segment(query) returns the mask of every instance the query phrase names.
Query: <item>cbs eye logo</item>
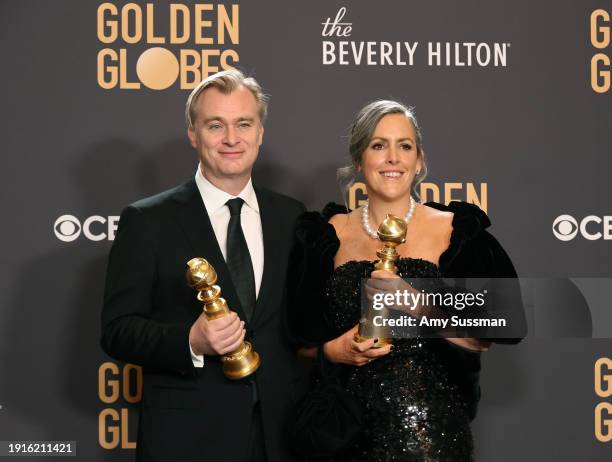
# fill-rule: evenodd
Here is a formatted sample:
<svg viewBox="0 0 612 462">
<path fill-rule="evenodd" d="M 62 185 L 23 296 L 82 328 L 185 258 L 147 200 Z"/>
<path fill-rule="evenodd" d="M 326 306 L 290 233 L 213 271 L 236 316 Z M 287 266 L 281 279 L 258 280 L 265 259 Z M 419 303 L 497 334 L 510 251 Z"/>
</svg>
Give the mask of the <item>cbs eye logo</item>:
<svg viewBox="0 0 612 462">
<path fill-rule="evenodd" d="M 572 216 L 568 215 L 561 215 L 557 217 L 553 223 L 552 228 L 553 233 L 559 240 L 564 241 L 570 241 L 577 235 L 578 231 L 578 223 Z"/>
<path fill-rule="evenodd" d="M 590 215 L 583 218 L 579 222 L 570 215 L 564 214 L 557 217 L 554 221 L 552 227 L 552 231 L 555 237 L 562 241 L 569 241 L 573 239 L 579 234 L 585 239 L 593 241 L 601 239 L 608 240 L 612 240 L 612 216 L 602 216 Z"/>
<path fill-rule="evenodd" d="M 82 225 L 79 219 L 72 215 L 66 214 L 56 219 L 53 227 L 55 235 L 61 242 L 72 242 L 79 238 L 81 234 L 87 239 L 91 241 L 114 240 L 115 234 L 120 216 L 114 216 L 104 217 L 97 215 L 90 216 L 84 220 Z"/>
<path fill-rule="evenodd" d="M 77 218 L 71 215 L 62 215 L 55 221 L 54 228 L 55 234 L 58 239 L 64 242 L 71 242 L 75 240 L 79 237 L 82 228 L 80 223 Z"/>
</svg>

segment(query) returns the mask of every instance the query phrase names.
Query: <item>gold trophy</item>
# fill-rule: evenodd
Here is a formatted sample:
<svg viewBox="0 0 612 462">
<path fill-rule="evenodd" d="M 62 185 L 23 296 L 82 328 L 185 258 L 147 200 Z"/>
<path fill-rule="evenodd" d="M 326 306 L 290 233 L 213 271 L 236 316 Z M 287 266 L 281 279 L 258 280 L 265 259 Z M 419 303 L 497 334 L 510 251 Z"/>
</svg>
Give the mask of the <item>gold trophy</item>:
<svg viewBox="0 0 612 462">
<path fill-rule="evenodd" d="M 399 256 L 396 247 L 406 241 L 407 222 L 401 218 L 391 214 L 387 214 L 377 231 L 378 236 L 384 247 L 376 251 L 376 255 L 381 259 L 377 261 L 374 266 L 376 270 L 385 270 L 397 274 L 397 268 L 395 263 Z M 375 312 L 371 305 L 365 317 L 360 320 L 358 332 L 354 337 L 355 342 L 362 342 L 372 338 L 378 338 L 378 341 L 374 343 L 373 348 L 379 348 L 391 343 L 391 339 L 386 338 L 386 327 L 374 325 L 373 321 L 374 315 L 378 315 L 388 318 L 388 312 L 386 308 Z"/>
<path fill-rule="evenodd" d="M 230 312 L 225 299 L 221 297 L 221 290 L 217 283 L 217 274 L 214 268 L 203 258 L 196 257 L 187 262 L 188 268 L 186 272 L 187 284 L 198 291 L 197 299 L 203 303 L 203 310 L 207 319 L 212 320 L 228 315 Z M 222 368 L 224 375 L 230 379 L 240 379 L 248 376 L 257 370 L 260 364 L 260 357 L 253 349 L 251 344 L 245 341 L 234 351 L 222 356 Z"/>
</svg>

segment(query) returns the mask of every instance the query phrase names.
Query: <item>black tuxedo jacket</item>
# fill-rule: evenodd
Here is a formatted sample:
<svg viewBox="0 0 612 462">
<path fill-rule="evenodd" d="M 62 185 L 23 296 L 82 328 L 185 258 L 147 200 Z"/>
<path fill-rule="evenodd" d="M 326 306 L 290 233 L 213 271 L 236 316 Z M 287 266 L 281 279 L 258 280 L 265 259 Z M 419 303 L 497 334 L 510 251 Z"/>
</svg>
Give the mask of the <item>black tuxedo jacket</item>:
<svg viewBox="0 0 612 462">
<path fill-rule="evenodd" d="M 220 357 L 207 355 L 203 369 L 192 365 L 188 340 L 190 327 L 202 311 L 202 304 L 196 300 L 196 292 L 185 284 L 186 262 L 194 257 L 205 257 L 217 271 L 222 294 L 231 309 L 246 321 L 196 183 L 190 180 L 176 188 L 132 204 L 122 212 L 116 237 L 109 258 L 102 316 L 102 348 L 111 356 L 143 367 L 144 379 L 136 458 L 141 461 L 246 461 L 253 403 L 250 380 L 231 381 L 222 375 Z M 255 187 L 260 210 L 264 244 L 264 272 L 257 302 L 246 336 L 260 356 L 262 363 L 255 375 L 263 421 L 268 460 L 274 462 L 291 460 L 285 434 L 287 419 L 294 401 L 293 387 L 295 358 L 282 326 L 281 315 L 286 303 L 285 281 L 295 219 L 305 209 L 299 201 Z"/>
</svg>

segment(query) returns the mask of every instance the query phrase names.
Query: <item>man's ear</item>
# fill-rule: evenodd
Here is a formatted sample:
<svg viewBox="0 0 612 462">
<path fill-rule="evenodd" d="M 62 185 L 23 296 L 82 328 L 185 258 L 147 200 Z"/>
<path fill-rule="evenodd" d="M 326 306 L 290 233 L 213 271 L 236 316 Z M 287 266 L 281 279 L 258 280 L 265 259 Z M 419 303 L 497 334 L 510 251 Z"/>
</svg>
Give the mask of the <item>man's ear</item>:
<svg viewBox="0 0 612 462">
<path fill-rule="evenodd" d="M 260 124 L 260 131 L 259 135 L 258 146 L 261 146 L 263 141 L 264 128 L 263 125 Z"/>
<path fill-rule="evenodd" d="M 197 148 L 197 143 L 195 131 L 193 127 L 189 127 L 187 130 L 187 134 L 190 141 L 190 143 L 193 148 Z"/>
</svg>

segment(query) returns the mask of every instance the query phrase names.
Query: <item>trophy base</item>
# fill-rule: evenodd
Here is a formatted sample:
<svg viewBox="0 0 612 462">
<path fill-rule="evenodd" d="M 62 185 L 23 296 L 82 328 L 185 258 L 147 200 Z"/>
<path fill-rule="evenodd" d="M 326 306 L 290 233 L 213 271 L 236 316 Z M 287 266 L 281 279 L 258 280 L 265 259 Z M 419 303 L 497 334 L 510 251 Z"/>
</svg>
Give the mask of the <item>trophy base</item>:
<svg viewBox="0 0 612 462">
<path fill-rule="evenodd" d="M 390 344 L 392 344 L 392 340 L 387 338 L 379 338 L 377 342 L 376 341 L 372 347 L 373 348 L 380 348 Z M 358 343 L 362 343 L 363 342 L 371 339 L 373 337 L 369 337 L 363 336 L 358 333 L 354 335 L 354 341 Z"/>
<path fill-rule="evenodd" d="M 260 365 L 260 358 L 257 352 L 255 352 L 249 342 L 244 342 L 240 348 L 234 352 L 222 357 L 223 365 L 222 369 L 225 376 L 230 379 L 237 380 L 248 376 L 255 372 Z"/>
</svg>

